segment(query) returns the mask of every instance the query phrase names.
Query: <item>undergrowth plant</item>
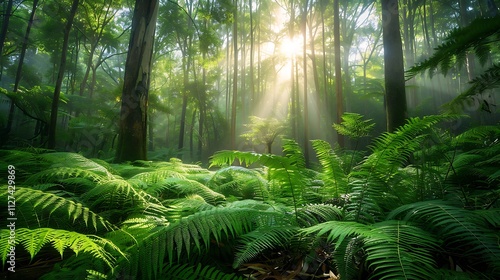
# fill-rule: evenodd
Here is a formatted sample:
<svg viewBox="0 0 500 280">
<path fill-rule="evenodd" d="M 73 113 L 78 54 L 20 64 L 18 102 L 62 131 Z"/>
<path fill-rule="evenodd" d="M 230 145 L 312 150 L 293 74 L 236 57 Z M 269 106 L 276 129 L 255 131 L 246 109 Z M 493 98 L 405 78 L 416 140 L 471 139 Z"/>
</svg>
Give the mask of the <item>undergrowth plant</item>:
<svg viewBox="0 0 500 280">
<path fill-rule="evenodd" d="M 221 151 L 213 155 L 209 169 L 173 158 L 167 162 L 136 161 L 124 164 L 113 164 L 75 154 L 36 149 L 0 151 L 0 168 L 6 171 L 9 164 L 16 163 L 16 276 L 23 280 L 33 278 L 32 270 L 37 270 L 43 279 L 263 279 L 267 277 L 285 279 L 463 279 L 495 279 L 500 277 L 500 249 L 498 242 L 500 235 L 499 144 L 500 130 L 498 126 L 478 127 L 455 136 L 438 127 L 442 123 L 459 117 L 447 115 L 410 119 L 407 124 L 393 133 L 385 133 L 375 139 L 365 157 L 354 162 L 348 152 L 332 148 L 329 143 L 318 139 L 312 142 L 318 161 L 318 169 L 307 169 L 300 145 L 290 140 L 284 140 L 282 155 L 235 151 Z M 5 272 L 7 265 L 8 243 L 0 241 L 0 254 Z M 1 185 L 0 202 L 7 206 L 7 185 Z M 8 238 L 10 231 L 2 227 L 0 234 L 2 241 Z"/>
</svg>

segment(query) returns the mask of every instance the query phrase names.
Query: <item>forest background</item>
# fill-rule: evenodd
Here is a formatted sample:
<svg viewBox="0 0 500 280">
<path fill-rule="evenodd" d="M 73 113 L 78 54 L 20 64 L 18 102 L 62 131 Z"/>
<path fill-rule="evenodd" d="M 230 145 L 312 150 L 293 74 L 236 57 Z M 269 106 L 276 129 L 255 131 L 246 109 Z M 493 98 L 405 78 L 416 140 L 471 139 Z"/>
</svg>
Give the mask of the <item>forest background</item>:
<svg viewBox="0 0 500 280">
<path fill-rule="evenodd" d="M 428 1 L 424 0 L 334 1 L 110 1 L 10 1 L 2 1 L 0 89 L 2 97 L 0 127 L 0 168 L 6 171 L 0 189 L 1 220 L 9 227 L 0 229 L 0 255 L 3 266 L 0 275 L 15 279 L 480 279 L 500 279 L 500 151 L 497 98 L 500 82 L 500 19 L 497 0 Z"/>
<path fill-rule="evenodd" d="M 167 159 L 174 156 L 193 162 L 205 162 L 215 151 L 226 148 L 263 152 L 267 150 L 266 127 L 273 126 L 277 133 L 300 143 L 309 159 L 310 139 L 322 139 L 352 148 L 352 142 L 342 143 L 332 126 L 344 112 L 354 112 L 375 120 L 374 136 L 386 130 L 384 68 L 383 25 L 395 16 L 390 9 L 385 12 L 375 1 L 338 1 L 338 10 L 334 9 L 333 1 L 159 1 L 151 74 L 147 102 L 147 147 L 151 159 Z M 115 155 L 120 119 L 120 105 L 134 1 L 86 1 L 72 5 L 64 1 L 3 1 L 1 83 L 4 92 L 1 104 L 2 144 L 12 146 L 36 146 L 78 152 L 91 157 L 111 158 Z M 455 28 L 468 26 L 474 19 L 489 17 L 497 13 L 497 1 L 406 1 L 400 1 L 399 19 L 405 70 L 431 56 L 436 48 Z M 490 66 L 499 54 L 492 52 L 483 63 L 471 53 L 461 63 L 449 64 L 448 69 L 434 74 L 432 79 L 427 75 L 416 75 L 406 81 L 407 116 L 420 116 L 442 112 L 442 106 L 466 90 L 469 82 Z M 447 107 L 448 110 L 466 112 L 474 117 L 451 126 L 458 132 L 469 124 L 491 124 L 497 122 L 494 94 L 489 91 Z M 334 18 L 338 19 L 338 48 L 334 39 Z M 258 126 L 262 127 L 245 138 L 240 135 Z M 281 137 L 271 136 L 279 148 Z M 66 52 L 61 52 L 67 34 Z M 54 98 L 55 92 L 61 92 L 57 103 Z M 74 23 L 67 25 L 73 11 Z M 362 146 L 369 142 L 362 139 Z"/>
</svg>

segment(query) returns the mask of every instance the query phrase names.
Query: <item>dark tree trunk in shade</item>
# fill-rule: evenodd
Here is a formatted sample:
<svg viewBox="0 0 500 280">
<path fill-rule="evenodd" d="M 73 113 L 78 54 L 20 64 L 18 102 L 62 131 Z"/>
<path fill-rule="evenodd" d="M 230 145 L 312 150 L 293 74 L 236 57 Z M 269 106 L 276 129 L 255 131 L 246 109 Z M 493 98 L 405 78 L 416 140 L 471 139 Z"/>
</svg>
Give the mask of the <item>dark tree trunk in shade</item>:
<svg viewBox="0 0 500 280">
<path fill-rule="evenodd" d="M 399 127 L 405 124 L 407 116 L 407 109 L 405 89 L 404 64 L 403 60 L 402 43 L 400 34 L 400 30 L 398 10 L 398 0 L 382 0 L 382 9 L 384 57 L 385 91 L 386 114 L 387 124 L 387 131 L 392 132 Z"/>
<path fill-rule="evenodd" d="M 132 23 L 132 27 L 129 45 L 129 50 L 125 66 L 124 81 L 124 85 L 122 95 L 119 129 L 119 139 L 115 161 L 119 162 L 138 160 L 143 160 L 147 159 L 147 119 L 148 97 L 150 82 L 154 38 L 158 8 L 158 0 L 136 0 Z"/>
<path fill-rule="evenodd" d="M 80 0 L 73 0 L 70 12 L 68 16 L 67 21 L 64 32 L 63 44 L 61 54 L 61 59 L 55 86 L 51 109 L 50 120 L 48 132 L 48 140 L 47 147 L 50 149 L 54 149 L 56 145 L 56 129 L 58 112 L 58 108 L 61 89 L 65 71 L 67 54 L 68 53 L 69 37 L 78 6 Z"/>
</svg>

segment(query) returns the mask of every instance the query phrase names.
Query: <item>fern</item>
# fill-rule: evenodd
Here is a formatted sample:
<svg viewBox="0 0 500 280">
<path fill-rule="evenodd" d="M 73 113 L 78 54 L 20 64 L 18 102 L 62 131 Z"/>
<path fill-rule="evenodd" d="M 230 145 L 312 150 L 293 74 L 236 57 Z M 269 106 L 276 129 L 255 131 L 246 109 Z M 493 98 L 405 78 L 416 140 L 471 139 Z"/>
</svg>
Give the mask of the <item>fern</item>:
<svg viewBox="0 0 500 280">
<path fill-rule="evenodd" d="M 341 209 L 335 206 L 327 204 L 309 204 L 302 207 L 297 210 L 298 224 L 301 226 L 311 226 L 323 222 L 335 220 L 343 220 L 343 214 Z"/>
<path fill-rule="evenodd" d="M 240 276 L 234 273 L 229 274 L 222 271 L 219 268 L 200 264 L 194 266 L 187 264 L 179 264 L 177 265 L 168 265 L 164 270 L 163 275 L 156 279 L 163 279 L 168 280 L 172 279 L 185 280 L 196 280 L 200 279 L 205 280 L 243 280 L 248 278 Z"/>
<path fill-rule="evenodd" d="M 498 259 L 500 259 L 500 247 L 497 242 L 500 235 L 496 232 L 488 229 L 484 223 L 485 219 L 481 218 L 480 213 L 467 210 L 450 205 L 442 201 L 425 201 L 402 206 L 392 211 L 388 219 L 400 217 L 406 220 L 422 223 L 428 230 L 432 230 L 438 236 L 442 239 L 444 249 L 451 255 L 466 257 L 468 265 L 475 266 L 484 265 L 495 275 L 499 275 Z"/>
<path fill-rule="evenodd" d="M 147 184 L 153 184 L 162 181 L 167 178 L 172 178 L 185 179 L 185 177 L 179 173 L 170 169 L 162 168 L 163 169 L 158 169 L 154 171 L 140 173 L 130 178 L 130 180 L 139 180 Z"/>
<path fill-rule="evenodd" d="M 435 274 L 435 264 L 431 252 L 437 249 L 437 242 L 430 234 L 414 226 L 396 221 L 391 221 L 383 222 L 372 225 L 365 225 L 353 222 L 344 222 L 330 221 L 301 230 L 306 234 L 311 234 L 316 233 L 317 236 L 321 236 L 326 235 L 328 241 L 342 245 L 338 248 L 353 250 L 343 242 L 350 242 L 352 237 L 358 237 L 362 238 L 362 246 L 366 252 L 366 259 L 368 266 L 373 272 L 370 278 L 381 279 L 431 279 Z M 353 254 L 347 251 L 348 258 L 343 260 L 336 258 L 338 262 L 346 261 L 351 263 Z M 351 272 L 347 272 L 347 264 L 339 263 L 340 270 L 350 274 Z"/>
<path fill-rule="evenodd" d="M 219 192 L 226 196 L 235 196 L 241 199 L 250 199 L 265 200 L 270 196 L 267 186 L 267 182 L 258 171 L 236 166 L 227 166 L 229 167 L 222 168 L 216 171 L 207 182 L 206 185 L 218 192 Z"/>
<path fill-rule="evenodd" d="M 495 109 L 491 108 L 497 105 L 495 104 L 491 104 L 484 98 L 479 95 L 489 90 L 495 89 L 500 87 L 500 64 L 494 64 L 486 70 L 480 75 L 469 81 L 469 88 L 465 91 L 460 94 L 451 101 L 443 106 L 452 112 L 456 108 L 460 108 L 469 101 L 474 102 L 481 102 L 477 105 L 483 110 L 491 113 Z M 475 99 L 476 95 L 480 97 L 479 99 Z"/>
<path fill-rule="evenodd" d="M 187 179 L 170 178 L 166 179 L 162 182 L 165 185 L 169 186 L 169 189 L 174 191 L 178 195 L 191 195 L 196 194 L 200 196 L 207 202 L 211 204 L 215 205 L 219 203 L 224 200 L 225 200 L 225 196 L 219 193 L 196 181 Z"/>
<path fill-rule="evenodd" d="M 150 200 L 153 199 L 134 187 L 131 182 L 121 179 L 114 179 L 101 182 L 96 186 L 80 197 L 91 208 L 103 215 L 107 215 L 108 219 L 122 219 L 134 211 L 143 210 L 151 205 Z"/>
<path fill-rule="evenodd" d="M 376 224 L 374 230 L 383 233 L 384 239 L 377 236 L 365 238 L 365 245 L 368 265 L 373 271 L 371 278 L 378 279 L 434 279 L 436 272 L 436 264 L 433 258 L 433 254 L 438 248 L 438 242 L 431 234 L 417 227 L 398 221 L 387 221 Z"/>
<path fill-rule="evenodd" d="M 99 227 L 108 230 L 112 229 L 113 225 L 102 217 L 80 203 L 75 202 L 52 193 L 48 193 L 41 191 L 17 186 L 16 191 L 16 202 L 18 215 L 23 216 L 30 224 L 32 221 L 29 217 L 33 215 L 33 209 L 35 211 L 39 225 L 40 226 L 42 215 L 42 213 L 47 213 L 48 215 L 47 219 L 53 219 L 59 221 L 63 220 L 59 214 L 66 215 L 68 220 L 74 222 L 78 219 L 82 219 L 86 227 L 90 221 L 90 223 L 97 232 Z M 0 198 L 1 201 L 7 201 L 7 191 L 1 193 Z M 3 186 L 1 189 L 7 190 L 7 186 Z"/>
<path fill-rule="evenodd" d="M 357 139 L 363 137 L 369 136 L 369 135 L 375 124 L 371 119 L 366 120 L 362 120 L 362 115 L 355 113 L 351 113 L 347 112 L 342 115 L 342 123 L 338 124 L 334 123 L 333 127 L 339 134 L 347 136 L 353 139 Z"/>
<path fill-rule="evenodd" d="M 339 197 L 339 196 L 348 192 L 348 179 L 346 174 L 344 173 L 341 160 L 332 149 L 329 143 L 325 141 L 321 140 L 313 140 L 312 145 L 315 151 L 321 165 L 322 169 L 322 178 L 326 185 L 324 189 L 327 193 L 323 192 L 324 195 L 329 195 L 335 197 Z"/>
<path fill-rule="evenodd" d="M 37 254 L 46 244 L 50 244 L 62 257 L 66 248 L 71 249 L 75 254 L 84 253 L 90 254 L 94 258 L 103 261 L 109 268 L 113 269 L 116 258 L 115 256 L 119 255 L 124 256 L 121 250 L 111 242 L 101 237 L 90 235 L 84 235 L 79 233 L 63 230 L 47 228 L 40 228 L 31 230 L 24 228 L 16 228 L 16 244 L 22 244 L 23 248 L 28 252 L 32 260 Z M 3 263 L 5 263 L 10 245 L 6 242 L 0 242 L 0 251 Z M 10 234 L 10 230 L 1 229 L 0 234 L 2 240 L 7 240 Z"/>
<path fill-rule="evenodd" d="M 239 240 L 241 244 L 238 249 L 233 264 L 233 268 L 238 268 L 244 263 L 249 261 L 255 258 L 267 250 L 270 250 L 287 247 L 291 243 L 291 239 L 297 234 L 299 228 L 289 225 L 275 225 L 270 227 L 268 226 L 258 228 L 242 236 Z"/>
<path fill-rule="evenodd" d="M 262 155 L 257 153 L 252 152 L 248 152 L 234 151 L 225 150 L 221 151 L 215 153 L 210 159 L 210 167 L 216 166 L 220 166 L 231 165 L 237 160 L 239 160 L 241 164 L 248 166 L 259 161 Z"/>
<path fill-rule="evenodd" d="M 455 61 L 464 62 L 465 54 L 469 51 L 474 50 L 483 64 L 486 62 L 490 44 L 495 41 L 494 38 L 500 34 L 500 21 L 498 16 L 491 18 L 479 18 L 475 20 L 468 26 L 456 29 L 449 34 L 442 45 L 438 47 L 432 57 L 421 63 L 411 68 L 407 73 L 408 79 L 419 73 L 429 70 L 432 75 L 436 69 L 440 68 L 445 75 L 451 67 L 452 62 Z"/>
<path fill-rule="evenodd" d="M 159 223 L 153 222 L 148 234 L 142 239 L 137 246 L 133 247 L 137 252 L 132 255 L 130 270 L 130 275 L 137 275 L 139 267 L 144 271 L 140 272 L 148 279 L 155 278 L 160 271 L 165 257 L 171 263 L 191 255 L 192 247 L 199 253 L 204 249 L 208 249 L 212 243 L 218 244 L 229 238 L 239 236 L 251 230 L 256 226 L 265 224 L 269 224 L 270 219 L 275 220 L 279 216 L 277 212 L 266 210 L 259 210 L 262 205 L 257 202 L 248 202 L 244 204 L 229 205 L 225 207 L 218 207 L 190 215 L 172 223 Z M 144 227 L 147 221 L 139 220 L 140 221 L 128 221 L 124 224 L 133 229 L 138 222 L 137 226 Z"/>
</svg>

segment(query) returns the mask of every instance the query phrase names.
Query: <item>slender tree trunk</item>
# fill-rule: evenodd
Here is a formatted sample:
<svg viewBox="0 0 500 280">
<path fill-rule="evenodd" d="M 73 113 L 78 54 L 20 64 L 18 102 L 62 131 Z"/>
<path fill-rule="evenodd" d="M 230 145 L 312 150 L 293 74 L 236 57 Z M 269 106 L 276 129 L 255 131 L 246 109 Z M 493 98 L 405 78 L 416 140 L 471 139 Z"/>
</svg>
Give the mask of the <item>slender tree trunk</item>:
<svg viewBox="0 0 500 280">
<path fill-rule="evenodd" d="M 7 4 L 6 10 L 4 11 L 3 16 L 2 28 L 0 31 L 0 59 L 3 55 L 3 49 L 5 42 L 8 30 L 9 23 L 13 5 L 13 0 L 9 0 Z M 3 70 L 3 63 L 0 63 L 0 79 L 1 81 Z M 2 60 L 0 60 L 0 61 L 4 61 Z"/>
<path fill-rule="evenodd" d="M 460 16 L 460 23 L 462 27 L 467 26 L 471 21 L 468 14 L 468 10 L 467 1 L 465 0 L 460 0 L 459 2 Z M 475 76 L 475 58 L 473 53 L 469 52 L 468 52 L 466 56 L 466 68 L 469 81 L 471 81 Z"/>
<path fill-rule="evenodd" d="M 234 54 L 233 75 L 233 86 L 231 112 L 230 140 L 231 141 L 230 145 L 232 149 L 236 149 L 236 112 L 237 102 L 238 68 L 238 46 L 237 39 L 238 41 L 237 32 L 237 22 L 238 24 L 237 18 L 238 14 L 237 10 L 238 4 L 237 0 L 234 0 L 234 10 L 233 14 L 234 18 L 233 27 L 233 50 Z"/>
<path fill-rule="evenodd" d="M 253 8 L 252 4 L 254 0 L 249 0 L 249 9 L 250 31 L 250 67 L 249 72 L 250 78 L 249 83 L 250 81 L 250 95 L 251 99 L 250 106 L 250 111 L 252 111 L 255 106 L 255 91 L 254 70 L 254 44 L 255 46 L 254 37 L 254 33 L 253 12 Z"/>
<path fill-rule="evenodd" d="M 25 56 L 28 45 L 29 38 L 35 15 L 39 0 L 34 0 L 33 3 L 32 9 L 23 41 L 17 69 L 16 73 L 14 86 L 13 91 L 14 93 L 17 92 L 19 87 L 22 76 L 22 72 L 24 61 Z M 6 129 L 5 134 L 6 135 L 11 131 L 14 115 L 15 103 L 11 101 Z"/>
<path fill-rule="evenodd" d="M 392 132 L 404 124 L 407 117 L 407 109 L 405 88 L 404 65 L 398 11 L 398 0 L 382 0 L 383 26 L 384 61 L 385 87 L 386 114 L 387 122 L 387 131 Z"/>
<path fill-rule="evenodd" d="M 336 122 L 341 124 L 343 112 L 343 101 L 342 82 L 341 61 L 340 38 L 340 19 L 339 0 L 334 0 L 334 38 L 335 76 L 336 106 Z M 340 147 L 344 147 L 344 136 L 337 132 L 337 140 Z"/>
<path fill-rule="evenodd" d="M 298 113 L 296 107 L 297 109 L 297 99 L 295 93 L 294 65 L 296 56 L 295 52 L 291 57 L 290 78 L 290 90 L 291 106 L 290 119 L 292 131 L 292 138 L 297 140 L 297 117 Z M 294 39 L 295 33 L 294 29 L 295 15 L 295 9 L 294 0 L 291 0 L 290 7 L 291 5 L 291 11 L 290 15 L 289 36 L 291 40 Z"/>
<path fill-rule="evenodd" d="M 303 7 L 302 16 L 302 21 L 303 47 L 303 85 L 304 105 L 303 103 L 304 111 L 304 156 L 307 167 L 309 164 L 309 113 L 308 94 L 307 71 L 307 34 L 306 29 L 307 21 L 307 17 L 309 2 L 310 1 L 306 0 Z"/>
<path fill-rule="evenodd" d="M 125 66 L 124 85 L 122 93 L 119 132 L 119 138 L 117 152 L 115 158 L 117 162 L 138 160 L 147 160 L 147 119 L 148 99 L 154 42 L 154 38 L 158 8 L 158 0 L 136 0 L 132 24 L 131 34 L 129 44 L 129 50 Z"/>
<path fill-rule="evenodd" d="M 79 2 L 79 0 L 73 0 L 72 5 L 70 10 L 64 32 L 64 36 L 62 49 L 61 54 L 61 59 L 58 72 L 52 103 L 51 110 L 50 120 L 48 132 L 48 142 L 47 147 L 50 149 L 54 149 L 56 145 L 56 130 L 58 111 L 59 100 L 61 91 L 62 84 L 64 76 L 69 43 L 69 37 L 71 30 L 74 18 L 75 17 Z"/>
</svg>

